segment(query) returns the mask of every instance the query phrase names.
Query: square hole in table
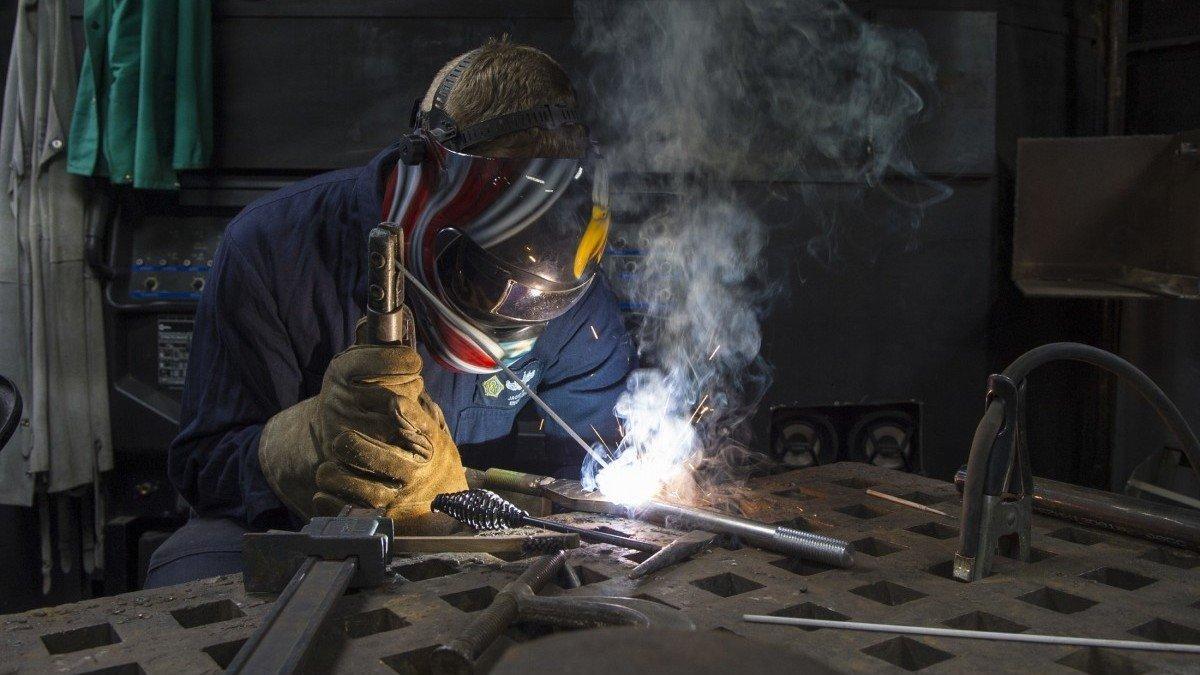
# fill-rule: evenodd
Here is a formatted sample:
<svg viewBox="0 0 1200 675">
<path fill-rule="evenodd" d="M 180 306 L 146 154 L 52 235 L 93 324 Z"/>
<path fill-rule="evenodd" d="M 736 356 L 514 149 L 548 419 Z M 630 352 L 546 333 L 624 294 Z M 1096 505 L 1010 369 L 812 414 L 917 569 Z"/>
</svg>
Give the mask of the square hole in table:
<svg viewBox="0 0 1200 675">
<path fill-rule="evenodd" d="M 1182 569 L 1190 569 L 1200 566 L 1200 556 L 1187 552 L 1170 549 L 1163 547 L 1158 547 L 1148 550 L 1138 557 L 1142 559 Z"/>
<path fill-rule="evenodd" d="M 999 540 L 998 549 L 998 555 L 1005 558 L 1020 562 L 1019 557 L 1019 541 L 1014 537 L 1004 537 Z M 1030 549 L 1030 559 L 1027 564 L 1032 564 L 1055 557 L 1053 553 L 1031 546 Z"/>
<path fill-rule="evenodd" d="M 1200 630 L 1160 618 L 1155 618 L 1128 631 L 1130 633 L 1155 642 L 1195 644 L 1200 644 Z"/>
<path fill-rule="evenodd" d="M 145 675 L 145 670 L 136 662 L 110 666 L 94 670 L 85 671 L 80 675 Z"/>
<path fill-rule="evenodd" d="M 1150 672 L 1151 668 L 1115 650 L 1108 650 L 1092 647 L 1076 651 L 1056 660 L 1056 663 L 1093 675 L 1137 675 L 1141 673 Z"/>
<path fill-rule="evenodd" d="M 214 663 L 220 668 L 225 669 L 230 665 L 239 651 L 246 641 L 246 638 L 224 642 L 212 645 L 202 648 L 202 651 L 211 658 Z"/>
<path fill-rule="evenodd" d="M 838 508 L 833 510 L 860 519 L 872 519 L 890 513 L 876 507 L 861 503 L 857 503 Z"/>
<path fill-rule="evenodd" d="M 417 562 L 405 564 L 395 567 L 394 570 L 406 579 L 413 582 L 418 582 L 458 573 L 459 567 L 454 561 L 433 558 Z"/>
<path fill-rule="evenodd" d="M 605 581 L 611 578 L 611 577 L 587 566 L 577 566 L 576 570 L 582 585 L 589 585 Z"/>
<path fill-rule="evenodd" d="M 1046 535 L 1065 541 L 1088 546 L 1093 545 L 1107 541 L 1106 537 L 1087 530 L 1075 527 L 1064 527 L 1051 532 Z"/>
<path fill-rule="evenodd" d="M 954 655 L 905 636 L 899 636 L 862 649 L 864 653 L 887 662 L 895 666 L 908 671 L 918 671 L 954 657 Z"/>
<path fill-rule="evenodd" d="M 820 498 L 825 496 L 824 494 L 811 488 L 795 487 L 772 492 L 773 495 L 796 501 L 805 501 Z"/>
<path fill-rule="evenodd" d="M 1018 600 L 1056 612 L 1064 614 L 1072 614 L 1083 611 L 1097 604 L 1096 601 L 1046 586 L 1017 597 Z"/>
<path fill-rule="evenodd" d="M 633 598 L 655 602 L 674 609 L 678 609 L 678 607 L 659 598 L 643 593 L 632 596 Z"/>
<path fill-rule="evenodd" d="M 925 593 L 885 580 L 881 580 L 874 583 L 850 589 L 850 592 L 860 596 L 888 606 L 896 606 L 925 597 Z"/>
<path fill-rule="evenodd" d="M 1107 567 L 1102 567 L 1080 575 L 1080 577 L 1125 590 L 1136 590 L 1154 583 L 1157 579 L 1119 568 Z"/>
<path fill-rule="evenodd" d="M 638 565 L 643 562 L 654 554 L 654 552 L 644 551 L 636 551 L 622 557 Z"/>
<path fill-rule="evenodd" d="M 395 630 L 409 626 L 410 622 L 387 608 L 381 608 L 357 614 L 343 619 L 343 631 L 347 638 L 356 639 L 384 632 Z"/>
<path fill-rule="evenodd" d="M 244 617 L 244 613 L 231 599 L 223 599 L 198 605 L 176 609 L 169 612 L 182 628 L 188 629 L 228 620 Z"/>
<path fill-rule="evenodd" d="M 749 592 L 763 588 L 764 586 L 755 582 L 732 573 L 727 572 L 692 581 L 691 584 L 708 592 L 723 597 L 729 597 Z"/>
<path fill-rule="evenodd" d="M 433 672 L 431 660 L 431 655 L 438 645 L 430 645 L 381 658 L 381 662 L 396 672 L 405 675 L 429 675 Z"/>
<path fill-rule="evenodd" d="M 770 616 L 775 616 L 795 618 L 818 619 L 836 621 L 847 621 L 849 617 L 826 607 L 821 606 L 811 602 L 807 602 L 780 609 L 769 613 Z M 795 626 L 806 631 L 821 630 L 819 626 Z"/>
<path fill-rule="evenodd" d="M 801 516 L 797 516 L 788 519 L 772 522 L 771 525 L 787 527 L 798 530 L 811 531 L 818 529 L 811 520 Z"/>
<path fill-rule="evenodd" d="M 899 495 L 898 496 L 903 499 L 927 506 L 931 506 L 935 504 L 953 499 L 951 495 L 942 495 L 920 491 L 919 490 Z"/>
<path fill-rule="evenodd" d="M 906 528 L 908 531 L 940 540 L 950 539 L 959 536 L 958 529 L 939 522 L 931 521 Z"/>
<path fill-rule="evenodd" d="M 873 537 L 867 537 L 851 542 L 854 550 L 873 557 L 883 557 L 904 550 L 903 547 L 898 546 L 889 542 Z"/>
<path fill-rule="evenodd" d="M 781 558 L 770 562 L 771 565 L 789 572 L 802 576 L 808 576 L 825 572 L 836 568 L 819 562 L 804 560 L 796 558 Z"/>
<path fill-rule="evenodd" d="M 460 610 L 466 612 L 472 612 L 479 611 L 488 607 L 498 592 L 494 587 L 486 586 L 439 596 L 445 601 Z"/>
<path fill-rule="evenodd" d="M 101 646 L 115 644 L 122 641 L 110 623 L 103 623 L 40 636 L 41 640 L 50 654 L 63 654 Z"/>
<path fill-rule="evenodd" d="M 974 611 L 945 620 L 941 623 L 951 628 L 962 630 L 1020 633 L 1028 629 L 1028 626 L 982 611 Z"/>
</svg>

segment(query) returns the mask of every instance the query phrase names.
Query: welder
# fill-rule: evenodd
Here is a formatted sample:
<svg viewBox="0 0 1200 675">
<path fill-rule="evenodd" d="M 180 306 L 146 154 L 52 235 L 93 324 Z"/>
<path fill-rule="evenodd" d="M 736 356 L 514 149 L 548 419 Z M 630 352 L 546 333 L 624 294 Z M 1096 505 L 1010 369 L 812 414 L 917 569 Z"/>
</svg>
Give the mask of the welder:
<svg viewBox="0 0 1200 675">
<path fill-rule="evenodd" d="M 552 419 L 544 419 L 545 451 L 518 455 L 511 441 L 518 412 L 530 402 L 525 390 L 501 365 L 535 391 L 573 428 L 604 437 L 616 433 L 612 407 L 636 358 L 610 287 L 597 269 L 609 228 L 608 186 L 602 159 L 588 137 L 569 78 L 560 66 L 540 50 L 503 40 L 492 41 L 445 64 L 411 114 L 412 128 L 364 167 L 331 172 L 285 188 L 244 208 L 225 231 L 197 315 L 183 396 L 180 432 L 169 452 L 169 478 L 191 507 L 191 519 L 153 554 L 146 586 L 161 586 L 241 570 L 241 535 L 248 530 L 295 527 L 308 518 L 350 504 L 381 508 L 403 533 L 434 533 L 448 525 L 428 510 L 433 495 L 465 489 L 463 466 L 504 467 L 577 478 L 584 451 Z M 381 221 L 398 222 L 405 232 L 406 297 L 417 332 L 416 345 L 354 344 L 366 299 L 367 233 Z"/>
</svg>

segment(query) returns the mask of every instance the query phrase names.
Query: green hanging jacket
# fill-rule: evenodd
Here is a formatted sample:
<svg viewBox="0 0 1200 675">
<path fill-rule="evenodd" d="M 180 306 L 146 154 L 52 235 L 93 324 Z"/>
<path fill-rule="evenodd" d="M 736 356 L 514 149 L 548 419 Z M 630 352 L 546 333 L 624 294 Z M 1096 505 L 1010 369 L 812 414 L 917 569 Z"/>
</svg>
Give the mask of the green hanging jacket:
<svg viewBox="0 0 1200 675">
<path fill-rule="evenodd" d="M 211 0 L 85 0 L 83 20 L 86 48 L 84 53 L 68 145 L 68 170 L 75 174 L 107 177 L 114 183 L 149 189 L 177 189 L 176 170 L 205 168 L 209 164 L 212 148 Z"/>
</svg>

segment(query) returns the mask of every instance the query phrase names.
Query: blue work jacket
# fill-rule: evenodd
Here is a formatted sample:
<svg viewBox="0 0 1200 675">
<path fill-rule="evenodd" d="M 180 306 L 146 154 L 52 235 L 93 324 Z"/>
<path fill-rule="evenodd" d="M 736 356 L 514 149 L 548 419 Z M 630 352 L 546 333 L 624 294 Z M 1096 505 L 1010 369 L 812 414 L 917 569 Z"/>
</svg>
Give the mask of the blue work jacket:
<svg viewBox="0 0 1200 675">
<path fill-rule="evenodd" d="M 285 509 L 270 488 L 259 465 L 257 447 L 262 427 L 272 415 L 318 393 L 330 359 L 353 343 L 355 323 L 364 315 L 366 237 L 380 219 L 383 185 L 398 156 L 394 145 L 363 167 L 331 172 L 294 184 L 246 207 L 226 228 L 198 309 L 183 395 L 180 432 L 169 450 L 169 474 L 173 484 L 199 515 L 236 518 L 255 528 L 289 522 Z M 615 435 L 613 406 L 635 364 L 635 351 L 606 278 L 599 275 L 585 296 L 564 315 L 550 322 L 530 353 L 511 366 L 580 434 Z M 530 402 L 522 390 L 502 376 L 458 374 L 443 368 L 423 353 L 426 389 L 441 408 L 467 467 L 500 466 L 577 477 L 584 453 L 552 419 L 544 422 L 544 450 L 519 457 L 511 441 L 518 411 Z"/>
</svg>

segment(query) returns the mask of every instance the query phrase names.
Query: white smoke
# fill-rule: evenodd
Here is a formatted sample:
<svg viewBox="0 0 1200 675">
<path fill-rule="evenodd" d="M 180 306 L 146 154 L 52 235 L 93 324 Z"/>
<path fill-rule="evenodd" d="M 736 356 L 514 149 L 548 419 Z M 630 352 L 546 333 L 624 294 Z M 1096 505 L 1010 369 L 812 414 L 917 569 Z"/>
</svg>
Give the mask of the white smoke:
<svg viewBox="0 0 1200 675">
<path fill-rule="evenodd" d="M 760 356 L 762 318 L 780 286 L 764 268 L 769 229 L 739 197 L 736 182 L 839 180 L 853 185 L 883 187 L 885 177 L 899 175 L 932 188 L 933 196 L 905 206 L 915 211 L 948 193 L 919 175 L 906 155 L 902 142 L 932 93 L 935 71 L 920 36 L 866 23 L 837 0 L 576 1 L 576 42 L 591 67 L 585 90 L 610 164 L 619 172 L 656 175 L 673 199 L 637 231 L 644 256 L 640 274 L 627 293 L 647 314 L 637 336 L 644 369 L 634 374 L 614 411 L 625 432 L 614 462 L 602 469 L 590 461 L 584 466 L 584 483 L 631 505 L 665 491 L 680 499 L 693 499 L 695 490 L 729 478 L 754 460 L 746 421 L 770 383 L 769 369 Z M 810 212 L 832 214 L 821 222 L 825 235 L 808 246 L 811 253 L 830 263 L 836 258 L 841 225 L 815 189 L 800 192 Z"/>
</svg>

